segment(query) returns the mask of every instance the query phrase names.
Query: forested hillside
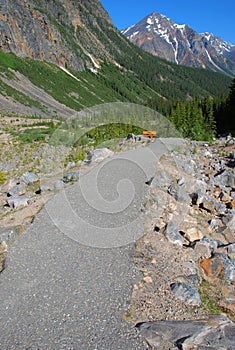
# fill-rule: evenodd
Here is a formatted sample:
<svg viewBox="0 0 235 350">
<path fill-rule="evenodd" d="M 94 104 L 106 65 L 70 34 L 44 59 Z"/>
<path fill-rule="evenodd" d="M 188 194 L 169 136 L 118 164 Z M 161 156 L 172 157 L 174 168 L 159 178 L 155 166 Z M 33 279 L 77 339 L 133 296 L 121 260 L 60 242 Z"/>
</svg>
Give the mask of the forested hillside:
<svg viewBox="0 0 235 350">
<path fill-rule="evenodd" d="M 70 2 L 63 0 L 32 0 L 26 3 L 22 0 L 17 0 L 13 2 L 5 2 L 1 8 L 2 12 L 0 30 L 0 84 L 1 88 L 0 97 L 0 108 L 2 113 L 16 113 L 20 115 L 37 115 L 45 117 L 58 117 L 65 118 L 86 107 L 107 102 L 127 101 L 148 106 L 171 118 L 181 130 L 188 128 L 197 131 L 197 127 L 191 128 L 190 120 L 194 120 L 195 111 L 186 116 L 182 126 L 182 110 L 180 118 L 173 117 L 175 106 L 194 101 L 209 100 L 224 94 L 228 94 L 232 79 L 227 76 L 203 69 L 189 68 L 178 65 L 153 56 L 129 42 L 113 25 L 108 15 L 101 5 L 99 1 L 93 0 Z M 214 125 L 213 119 L 206 116 L 207 122 L 202 121 L 200 125 Z"/>
</svg>

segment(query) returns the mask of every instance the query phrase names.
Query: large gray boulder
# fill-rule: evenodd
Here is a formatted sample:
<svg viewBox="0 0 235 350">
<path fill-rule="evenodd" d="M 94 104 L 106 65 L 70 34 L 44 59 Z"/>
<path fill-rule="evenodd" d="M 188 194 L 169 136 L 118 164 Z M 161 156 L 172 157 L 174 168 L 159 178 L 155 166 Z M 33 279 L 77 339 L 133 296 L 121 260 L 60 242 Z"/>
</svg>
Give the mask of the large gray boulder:
<svg viewBox="0 0 235 350">
<path fill-rule="evenodd" d="M 136 325 L 140 332 L 152 349 L 160 350 L 170 349 L 195 350 L 231 350 L 235 349 L 235 324 L 226 317 L 221 315 L 220 316 L 214 315 L 206 320 L 167 321 L 149 322 L 140 323 Z"/>
</svg>

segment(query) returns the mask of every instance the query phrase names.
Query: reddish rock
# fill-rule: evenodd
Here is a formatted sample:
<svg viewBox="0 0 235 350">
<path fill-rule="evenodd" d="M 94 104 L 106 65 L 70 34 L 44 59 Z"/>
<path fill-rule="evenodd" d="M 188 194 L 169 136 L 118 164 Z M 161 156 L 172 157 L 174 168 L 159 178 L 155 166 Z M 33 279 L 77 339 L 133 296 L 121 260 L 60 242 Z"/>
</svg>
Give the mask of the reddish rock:
<svg viewBox="0 0 235 350">
<path fill-rule="evenodd" d="M 220 277 L 220 274 L 221 276 L 223 270 L 223 266 L 222 262 L 214 258 L 210 258 L 200 262 L 200 266 L 201 266 L 206 276 L 210 279 L 214 279 Z"/>
</svg>

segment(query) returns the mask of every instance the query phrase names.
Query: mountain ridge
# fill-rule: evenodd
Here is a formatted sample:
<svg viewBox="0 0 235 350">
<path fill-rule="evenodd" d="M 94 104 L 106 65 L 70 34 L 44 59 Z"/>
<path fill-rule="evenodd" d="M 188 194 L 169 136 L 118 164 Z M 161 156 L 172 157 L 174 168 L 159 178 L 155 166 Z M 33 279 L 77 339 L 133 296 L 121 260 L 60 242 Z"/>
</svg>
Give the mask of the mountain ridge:
<svg viewBox="0 0 235 350">
<path fill-rule="evenodd" d="M 175 63 L 187 66 L 207 68 L 218 72 L 222 72 L 231 76 L 235 75 L 235 56 L 233 53 L 233 49 L 235 52 L 235 45 L 231 44 L 212 34 L 207 32 L 199 34 L 187 24 L 183 24 L 181 25 L 174 22 L 169 18 L 156 12 L 153 12 L 145 17 L 137 23 L 121 31 L 130 41 L 149 53 Z"/>
<path fill-rule="evenodd" d="M 4 0 L 1 6 L 0 25 L 0 84 L 1 88 L 0 97 L 0 109 L 11 111 L 19 112 L 19 104 L 14 106 L 15 102 L 26 105 L 28 114 L 30 107 L 37 107 L 36 111 L 32 108 L 32 114 L 39 113 L 43 115 L 53 114 L 53 109 L 58 110 L 57 115 L 61 117 L 61 106 L 49 103 L 50 96 L 60 103 L 76 111 L 100 103 L 120 101 L 138 103 L 155 108 L 161 113 L 163 104 L 175 100 L 187 100 L 195 97 L 216 96 L 229 89 L 231 79 L 223 74 L 183 67 L 159 58 L 145 52 L 133 44 L 115 28 L 109 16 L 98 0 L 81 0 L 77 1 L 53 0 L 32 0 L 26 3 L 22 0 L 16 0 L 12 2 Z M 31 84 L 47 93 L 46 100 L 42 101 L 41 94 L 37 93 L 32 96 Z M 20 72 L 21 82 L 17 81 Z M 31 83 L 24 84 L 25 79 Z"/>
</svg>

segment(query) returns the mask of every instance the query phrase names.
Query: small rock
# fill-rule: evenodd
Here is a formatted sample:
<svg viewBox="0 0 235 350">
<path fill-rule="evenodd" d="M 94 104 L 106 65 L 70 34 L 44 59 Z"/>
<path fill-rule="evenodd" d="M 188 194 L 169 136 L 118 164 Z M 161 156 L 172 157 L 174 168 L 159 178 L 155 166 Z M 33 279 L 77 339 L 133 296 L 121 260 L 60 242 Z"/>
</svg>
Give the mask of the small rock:
<svg viewBox="0 0 235 350">
<path fill-rule="evenodd" d="M 34 183 L 38 181 L 39 181 L 39 180 L 38 176 L 35 173 L 31 172 L 27 172 L 23 174 L 20 179 L 22 181 L 26 184 L 29 185 Z"/>
<path fill-rule="evenodd" d="M 23 228 L 21 226 L 17 226 L 15 227 L 4 227 L 0 228 L 0 242 L 1 242 L 5 241 L 7 245 L 8 244 L 12 241 L 18 236 L 22 233 Z"/>
<path fill-rule="evenodd" d="M 183 246 L 183 239 L 179 231 L 178 227 L 174 222 L 170 221 L 167 225 L 164 232 L 165 237 L 172 243 L 175 244 L 182 246 Z"/>
<path fill-rule="evenodd" d="M 231 198 L 229 194 L 225 192 L 221 192 L 220 196 L 220 200 L 223 202 L 228 202 L 232 199 Z"/>
<path fill-rule="evenodd" d="M 8 205 L 12 208 L 17 209 L 18 209 L 28 206 L 29 202 L 29 198 L 24 196 L 15 196 L 13 197 L 14 196 L 10 197 L 7 200 Z"/>
<path fill-rule="evenodd" d="M 216 253 L 214 257 L 204 260 L 199 264 L 202 268 L 205 274 L 209 279 L 213 280 L 216 278 L 220 278 L 227 281 L 235 282 L 235 261 L 228 258 L 228 256 L 224 254 L 220 254 Z"/>
<path fill-rule="evenodd" d="M 149 276 L 145 277 L 144 276 L 143 281 L 146 283 L 153 283 L 153 281 L 151 277 Z"/>
<path fill-rule="evenodd" d="M 40 184 L 40 191 L 43 192 L 47 192 L 52 190 L 51 186 L 49 184 L 43 183 L 45 184 Z"/>
<path fill-rule="evenodd" d="M 5 241 L 1 241 L 0 246 L 0 253 L 8 252 L 7 251 L 7 245 Z"/>
<path fill-rule="evenodd" d="M 170 286 L 170 287 L 172 291 L 178 299 L 182 300 L 188 303 L 189 304 L 196 306 L 200 306 L 201 304 L 201 300 L 199 295 L 198 290 L 196 287 L 189 284 L 178 282 L 176 283 L 172 283 Z"/>
<path fill-rule="evenodd" d="M 234 199 L 235 199 L 235 191 L 231 191 L 230 194 L 231 198 Z"/>
<path fill-rule="evenodd" d="M 70 182 L 78 180 L 79 176 L 79 172 L 75 172 L 77 171 L 73 172 L 70 172 L 64 175 L 63 178 L 63 182 L 67 183 Z"/>
<path fill-rule="evenodd" d="M 232 244 L 235 243 L 235 234 L 229 227 L 225 227 L 222 232 L 222 234 L 228 243 Z"/>
<path fill-rule="evenodd" d="M 152 186 L 161 187 L 159 188 L 165 187 L 169 187 L 172 181 L 172 177 L 171 176 L 167 171 L 163 170 L 158 170 L 156 173 L 154 178 L 152 182 Z"/>
<path fill-rule="evenodd" d="M 184 233 L 184 237 L 190 242 L 192 243 L 192 242 L 200 240 L 203 238 L 203 233 L 197 228 L 195 227 L 191 227 L 193 228 L 186 229 Z"/>
<path fill-rule="evenodd" d="M 209 220 L 209 227 L 212 229 L 214 229 L 218 227 L 219 225 L 219 220 L 212 218 L 214 219 Z"/>
<path fill-rule="evenodd" d="M 212 199 L 206 199 L 208 200 L 204 200 L 202 204 L 202 208 L 206 210 L 211 213 L 213 213 L 215 211 L 214 202 Z"/>
<path fill-rule="evenodd" d="M 24 184 L 19 184 L 13 187 L 13 188 L 9 190 L 8 194 L 11 196 L 20 196 L 25 194 L 26 192 L 26 188 Z"/>
<path fill-rule="evenodd" d="M 226 284 L 221 287 L 221 297 L 220 306 L 226 309 L 232 311 L 235 315 L 235 286 L 230 284 Z"/>
<path fill-rule="evenodd" d="M 228 170 L 223 169 L 223 170 L 216 174 L 214 176 L 215 183 L 219 186 L 224 185 L 222 186 L 229 187 L 235 188 L 235 174 Z"/>
<path fill-rule="evenodd" d="M 215 253 L 217 246 L 217 242 L 211 239 L 205 238 L 204 238 L 198 242 L 196 242 L 194 249 L 194 251 L 198 254 L 199 258 L 204 260 L 209 258 Z"/>
<path fill-rule="evenodd" d="M 190 197 L 187 193 L 184 187 L 185 186 L 181 186 L 178 184 L 174 184 L 170 186 L 168 190 L 168 193 L 174 197 L 178 202 L 186 202 L 190 203 Z"/>
</svg>

